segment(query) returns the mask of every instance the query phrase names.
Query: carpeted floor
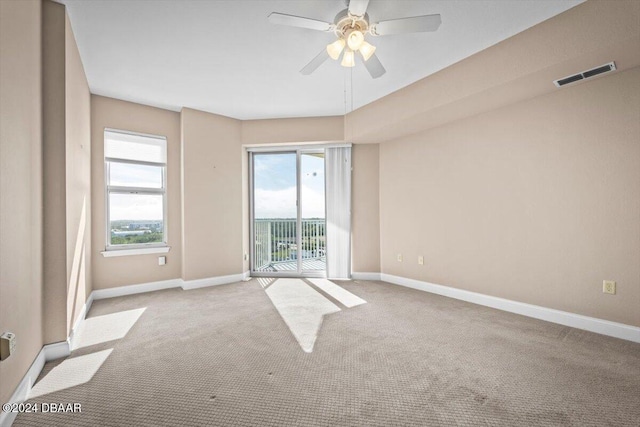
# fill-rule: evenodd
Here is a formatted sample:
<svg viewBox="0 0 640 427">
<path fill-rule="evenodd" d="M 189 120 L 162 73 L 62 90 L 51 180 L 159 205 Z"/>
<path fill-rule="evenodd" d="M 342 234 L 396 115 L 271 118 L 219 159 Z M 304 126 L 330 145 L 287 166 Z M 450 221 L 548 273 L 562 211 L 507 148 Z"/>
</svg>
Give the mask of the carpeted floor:
<svg viewBox="0 0 640 427">
<path fill-rule="evenodd" d="M 92 342 L 76 350 L 66 360 L 47 363 L 39 381 L 78 365 L 89 382 L 41 395 L 30 402 L 82 403 L 82 413 L 19 414 L 14 426 L 185 426 L 204 425 L 231 426 L 423 426 L 436 425 L 575 426 L 640 426 L 640 345 L 381 282 L 338 282 L 345 289 L 367 302 L 348 309 L 330 296 L 322 294 L 342 310 L 325 316 L 311 354 L 303 351 L 257 279 L 248 282 L 187 291 L 177 289 L 96 301 L 89 314 L 89 319 L 129 319 L 124 338 L 116 322 L 104 321 L 115 339 L 101 343 Z"/>
</svg>

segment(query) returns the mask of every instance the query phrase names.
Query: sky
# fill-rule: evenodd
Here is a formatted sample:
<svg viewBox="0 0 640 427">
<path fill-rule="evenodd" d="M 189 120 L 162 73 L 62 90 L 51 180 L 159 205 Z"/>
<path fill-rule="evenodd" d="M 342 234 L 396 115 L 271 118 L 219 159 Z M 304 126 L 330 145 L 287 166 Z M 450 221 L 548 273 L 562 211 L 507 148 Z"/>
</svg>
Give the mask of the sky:
<svg viewBox="0 0 640 427">
<path fill-rule="evenodd" d="M 162 195 L 121 194 L 110 194 L 110 220 L 147 220 L 151 221 L 162 220 L 163 212 Z"/>
<path fill-rule="evenodd" d="M 276 154 L 254 154 L 254 206 L 256 218 L 296 218 L 296 153 Z M 318 157 L 302 154 L 301 159 L 301 186 L 302 218 L 325 218 L 324 181 L 324 159 Z"/>
<path fill-rule="evenodd" d="M 110 220 L 162 220 L 163 213 L 162 196 L 158 195 L 123 194 L 111 194 L 110 199 Z M 160 167 L 129 164 L 112 162 L 110 166 L 110 185 L 129 187 L 133 185 L 143 187 L 162 188 L 162 173 Z"/>
</svg>

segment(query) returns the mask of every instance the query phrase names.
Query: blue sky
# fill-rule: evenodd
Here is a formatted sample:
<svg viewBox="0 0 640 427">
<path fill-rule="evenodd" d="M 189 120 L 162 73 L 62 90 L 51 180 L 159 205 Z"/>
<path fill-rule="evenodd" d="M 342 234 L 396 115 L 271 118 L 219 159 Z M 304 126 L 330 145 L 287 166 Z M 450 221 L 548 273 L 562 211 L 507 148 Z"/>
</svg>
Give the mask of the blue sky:
<svg viewBox="0 0 640 427">
<path fill-rule="evenodd" d="M 255 214 L 256 218 L 296 218 L 296 153 L 284 153 L 282 154 L 254 154 L 254 176 Z M 302 218 L 325 218 L 324 197 L 324 159 L 309 155 L 303 154 L 301 160 L 301 182 Z"/>
</svg>

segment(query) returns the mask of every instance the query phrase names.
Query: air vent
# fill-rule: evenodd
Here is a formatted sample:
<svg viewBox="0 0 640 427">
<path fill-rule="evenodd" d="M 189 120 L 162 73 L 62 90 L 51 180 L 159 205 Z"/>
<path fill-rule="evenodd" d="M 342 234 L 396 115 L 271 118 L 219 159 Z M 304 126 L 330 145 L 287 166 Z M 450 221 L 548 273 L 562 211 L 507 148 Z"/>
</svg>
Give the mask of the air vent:
<svg viewBox="0 0 640 427">
<path fill-rule="evenodd" d="M 560 79 L 554 81 L 555 86 L 559 87 L 581 80 L 587 79 L 595 76 L 600 74 L 610 72 L 616 70 L 615 62 L 611 62 L 609 63 L 577 74 Z"/>
</svg>

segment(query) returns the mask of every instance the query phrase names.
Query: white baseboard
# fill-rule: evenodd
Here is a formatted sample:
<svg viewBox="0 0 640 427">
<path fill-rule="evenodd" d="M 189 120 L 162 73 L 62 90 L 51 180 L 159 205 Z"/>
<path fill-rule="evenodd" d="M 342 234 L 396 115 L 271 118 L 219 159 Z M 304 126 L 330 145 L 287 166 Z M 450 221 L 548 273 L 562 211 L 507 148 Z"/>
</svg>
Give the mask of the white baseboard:
<svg viewBox="0 0 640 427">
<path fill-rule="evenodd" d="M 10 398 L 7 403 L 19 403 L 26 400 L 31 389 L 36 380 L 43 368 L 45 363 L 44 346 L 38 354 L 30 367 Z M 1 411 L 0 414 L 0 427 L 10 427 L 17 415 L 17 413 Z"/>
<path fill-rule="evenodd" d="M 86 316 L 90 309 L 92 305 L 94 298 L 94 293 L 92 292 L 87 299 L 87 300 L 83 306 L 82 309 L 71 330 L 67 341 L 68 341 L 70 349 L 72 351 L 75 347 L 75 340 L 76 334 L 79 329 L 81 322 L 85 320 Z"/>
<path fill-rule="evenodd" d="M 142 293 L 180 287 L 182 284 L 182 279 L 172 279 L 168 280 L 160 281 L 117 287 L 104 289 L 94 290 L 91 295 L 93 297 L 92 300 L 96 300 L 110 298 Z"/>
<path fill-rule="evenodd" d="M 250 271 L 242 273 L 230 275 L 191 280 L 173 279 L 162 281 L 153 282 L 96 290 L 92 292 L 87 302 L 88 306 L 86 312 L 89 310 L 91 303 L 95 300 L 111 298 L 174 288 L 180 288 L 187 290 L 232 283 L 244 281 L 250 277 Z M 81 317 L 83 318 L 86 313 Z"/>
<path fill-rule="evenodd" d="M 29 394 L 34 384 L 41 372 L 46 362 L 70 355 L 70 347 L 68 341 L 44 345 L 30 367 L 8 401 L 2 403 L 19 403 L 28 399 Z M 2 411 L 0 414 L 0 427 L 7 427 L 11 426 L 17 416 L 17 412 L 6 412 Z"/>
<path fill-rule="evenodd" d="M 69 356 L 71 354 L 69 340 L 61 342 L 45 345 L 43 348 L 44 352 L 45 362 L 47 362 L 61 358 Z"/>
<path fill-rule="evenodd" d="M 87 301 L 87 308 L 81 317 L 83 319 L 90 307 L 93 301 L 103 299 L 149 292 L 180 287 L 184 290 L 196 289 L 198 288 L 240 282 L 250 277 L 250 271 L 242 273 L 230 275 L 191 280 L 173 279 L 162 281 L 153 282 L 102 289 L 93 291 Z"/>
<path fill-rule="evenodd" d="M 190 290 L 204 287 L 221 285 L 226 284 L 234 283 L 243 281 L 245 279 L 247 272 L 243 273 L 237 274 L 232 275 L 222 276 L 200 279 L 193 280 L 183 281 L 181 287 L 185 290 Z"/>
<path fill-rule="evenodd" d="M 353 272 L 351 276 L 353 280 L 363 280 L 380 281 L 381 279 L 381 273 L 371 272 Z"/>
<path fill-rule="evenodd" d="M 455 288 L 387 274 L 381 273 L 381 280 L 386 282 L 449 297 L 501 310 L 584 330 L 640 343 L 640 328 L 629 325 L 614 322 L 534 305 L 482 294 Z"/>
</svg>

